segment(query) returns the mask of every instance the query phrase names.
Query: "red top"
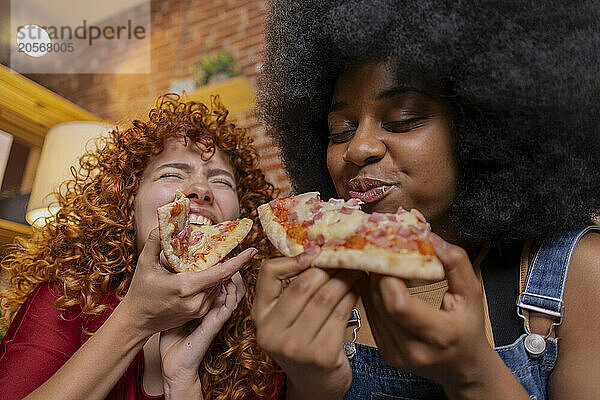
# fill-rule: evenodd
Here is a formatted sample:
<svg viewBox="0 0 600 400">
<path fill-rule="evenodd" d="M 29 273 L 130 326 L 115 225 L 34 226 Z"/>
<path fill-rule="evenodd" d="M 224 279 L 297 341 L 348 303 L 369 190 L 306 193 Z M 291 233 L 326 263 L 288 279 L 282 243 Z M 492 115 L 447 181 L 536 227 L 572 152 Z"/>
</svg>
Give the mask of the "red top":
<svg viewBox="0 0 600 400">
<path fill-rule="evenodd" d="M 19 310 L 0 345 L 0 400 L 16 400 L 24 397 L 40 386 L 54 374 L 83 344 L 90 337 L 82 332 L 82 325 L 92 332 L 97 331 L 113 310 L 107 310 L 97 315 L 89 316 L 80 315 L 76 309 L 64 313 L 68 321 L 61 319 L 58 311 L 53 304 L 60 294 L 59 284 L 54 283 L 41 285 L 29 297 Z M 144 363 L 143 349 L 141 350 L 107 397 L 108 400 L 164 399 L 164 395 L 150 396 L 144 392 L 142 382 Z M 284 375 L 280 373 L 273 384 L 272 400 L 278 398 L 283 389 Z M 111 305 L 113 309 L 120 302 L 113 294 L 106 294 L 99 303 Z"/>
<path fill-rule="evenodd" d="M 92 316 L 80 316 L 73 311 L 65 313 L 65 317 L 77 317 L 68 321 L 60 319 L 59 312 L 53 305 L 60 292 L 58 284 L 45 284 L 36 289 L 22 306 L 12 323 L 0 345 L 0 399 L 13 400 L 23 398 L 48 380 L 84 343 L 90 337 L 82 332 L 82 325 L 94 333 L 110 315 L 111 310 Z M 142 382 L 144 362 L 143 351 L 140 351 L 108 396 L 107 399 L 129 400 L 134 399 L 164 399 L 164 395 L 150 396 L 143 392 Z M 118 300 L 112 295 L 106 295 L 100 303 L 116 307 Z"/>
</svg>

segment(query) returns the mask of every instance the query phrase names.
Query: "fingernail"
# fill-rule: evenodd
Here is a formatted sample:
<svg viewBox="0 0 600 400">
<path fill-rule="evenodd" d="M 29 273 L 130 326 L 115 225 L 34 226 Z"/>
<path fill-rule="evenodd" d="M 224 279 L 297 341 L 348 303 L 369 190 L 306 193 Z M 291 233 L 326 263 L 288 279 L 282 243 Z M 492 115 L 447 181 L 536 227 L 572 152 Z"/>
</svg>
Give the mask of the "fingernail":
<svg viewBox="0 0 600 400">
<path fill-rule="evenodd" d="M 431 233 L 431 240 L 435 247 L 437 247 L 443 250 L 446 250 L 449 246 L 449 244 L 439 236 L 433 233 Z"/>
<path fill-rule="evenodd" d="M 253 258 L 257 253 L 258 255 L 258 250 L 254 248 L 252 248 L 250 257 Z"/>
</svg>

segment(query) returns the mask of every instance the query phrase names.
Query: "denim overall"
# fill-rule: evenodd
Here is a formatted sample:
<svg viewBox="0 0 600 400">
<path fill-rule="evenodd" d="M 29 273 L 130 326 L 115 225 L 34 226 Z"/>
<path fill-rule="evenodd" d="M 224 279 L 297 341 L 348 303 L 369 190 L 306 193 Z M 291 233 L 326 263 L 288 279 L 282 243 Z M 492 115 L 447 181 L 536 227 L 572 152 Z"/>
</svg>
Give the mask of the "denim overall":
<svg viewBox="0 0 600 400">
<path fill-rule="evenodd" d="M 589 231 L 600 231 L 600 227 L 592 226 L 545 238 L 529 268 L 525 290 L 520 293 L 517 302 L 517 312 L 523 318 L 522 310 L 534 311 L 554 316 L 559 320 L 552 325 L 558 325 L 562 322 L 563 312 L 563 295 L 566 278 L 573 250 L 580 238 Z M 442 387 L 434 382 L 395 368 L 385 363 L 375 347 L 355 343 L 355 353 L 350 360 L 352 371 L 352 384 L 344 398 L 348 400 L 369 399 L 399 399 L 403 400 L 424 399 L 447 399 Z M 546 389 L 548 380 L 557 360 L 557 339 L 549 336 L 552 329 L 544 336 L 529 333 L 525 324 L 525 333 L 510 345 L 495 347 L 497 353 L 530 395 L 531 399 L 540 400 L 547 399 Z"/>
</svg>

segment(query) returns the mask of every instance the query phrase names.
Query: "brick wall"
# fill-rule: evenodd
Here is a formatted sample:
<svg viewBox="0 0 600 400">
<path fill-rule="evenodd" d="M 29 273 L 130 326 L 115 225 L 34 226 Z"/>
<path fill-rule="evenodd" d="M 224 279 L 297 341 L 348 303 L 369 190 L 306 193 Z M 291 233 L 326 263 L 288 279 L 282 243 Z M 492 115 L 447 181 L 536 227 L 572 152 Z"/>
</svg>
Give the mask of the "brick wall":
<svg viewBox="0 0 600 400">
<path fill-rule="evenodd" d="M 237 66 L 251 84 L 255 85 L 264 45 L 263 26 L 266 10 L 266 0 L 161 0 L 151 2 L 151 74 L 123 74 L 29 75 L 29 77 L 102 118 L 117 122 L 143 116 L 157 96 L 168 91 L 174 81 L 192 76 L 192 66 L 209 53 L 220 50 L 233 54 Z M 256 139 L 257 146 L 261 152 L 261 163 L 269 180 L 285 194 L 289 189 L 289 181 L 283 169 L 278 153 L 256 119 L 252 111 L 231 116 L 241 126 L 247 128 Z M 136 59 L 125 59 L 128 64 Z"/>
</svg>

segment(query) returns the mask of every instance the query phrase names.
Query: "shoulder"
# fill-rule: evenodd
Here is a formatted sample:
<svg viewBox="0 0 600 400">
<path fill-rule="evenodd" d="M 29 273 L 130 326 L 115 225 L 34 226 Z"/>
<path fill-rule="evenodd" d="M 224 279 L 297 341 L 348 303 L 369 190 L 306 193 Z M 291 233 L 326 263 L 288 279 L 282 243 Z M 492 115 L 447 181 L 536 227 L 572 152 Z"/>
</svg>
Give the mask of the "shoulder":
<svg viewBox="0 0 600 400">
<path fill-rule="evenodd" d="M 54 305 L 56 301 L 61 295 L 60 286 L 56 283 L 44 283 L 39 286 L 30 293 L 27 299 L 22 305 L 18 311 L 13 321 L 9 330 L 24 326 L 34 325 L 54 326 L 61 321 L 60 312 Z"/>
<path fill-rule="evenodd" d="M 600 287 L 600 232 L 590 232 L 583 236 L 574 249 L 569 268 L 565 290 L 564 298 L 565 304 L 565 325 L 569 319 L 569 315 L 574 316 L 581 314 L 588 314 L 579 317 L 588 318 L 593 318 L 600 321 L 600 308 L 600 292 L 597 287 Z"/>
<path fill-rule="evenodd" d="M 564 321 L 556 330 L 559 341 L 559 358 L 556 368 L 551 377 L 550 384 L 551 398 L 561 399 L 582 398 L 591 398 L 597 389 L 596 375 L 585 372 L 600 369 L 600 360 L 597 356 L 600 352 L 600 338 L 597 334 L 600 330 L 600 263 L 600 233 L 590 232 L 581 239 L 574 249 L 567 278 L 564 295 Z"/>
<path fill-rule="evenodd" d="M 27 299 L 20 308 L 19 313 L 27 316 L 27 318 L 42 319 L 48 320 L 58 318 L 62 315 L 68 320 L 76 319 L 81 313 L 81 306 L 68 307 L 64 312 L 56 308 L 55 303 L 64 293 L 59 282 L 47 282 L 39 286 L 31 292 Z"/>
<path fill-rule="evenodd" d="M 577 245 L 574 250 L 572 262 L 578 262 L 587 261 L 595 263 L 596 265 L 600 265 L 600 258 L 597 257 L 600 251 L 600 230 L 589 232 L 583 236 Z"/>
<path fill-rule="evenodd" d="M 568 273 L 563 297 L 564 305 L 564 321 L 557 329 L 557 335 L 561 340 L 561 349 L 569 348 L 571 343 L 575 344 L 587 335 L 592 335 L 596 338 L 596 334 L 600 329 L 600 292 L 598 288 L 600 284 L 600 233 L 591 232 L 584 235 L 574 248 Z M 595 340 L 598 344 L 598 348 L 600 351 L 600 340 Z"/>
<path fill-rule="evenodd" d="M 49 314 L 56 314 L 57 310 L 54 306 L 55 301 L 60 297 L 59 287 L 57 283 L 43 283 L 31 292 L 27 299 L 20 308 L 19 314 L 27 314 L 29 317 L 38 315 L 41 316 L 49 316 Z"/>
<path fill-rule="evenodd" d="M 14 360 L 16 364 L 43 359 L 65 361 L 80 346 L 81 318 L 66 320 L 61 318 L 60 311 L 55 308 L 54 304 L 60 293 L 58 285 L 48 284 L 42 284 L 31 293 L 26 301 L 21 307 L 12 322 L 5 336 L 0 349 L 0 358 Z M 21 349 L 28 349 L 24 353 Z"/>
<path fill-rule="evenodd" d="M 64 294 L 60 283 L 52 282 L 42 284 L 32 291 L 18 311 L 9 328 L 7 336 L 11 333 L 17 334 L 17 331 L 32 331 L 39 332 L 39 328 L 57 333 L 61 333 L 72 338 L 81 336 L 81 326 L 90 326 L 92 331 L 97 329 L 104 321 L 118 302 L 111 290 L 100 299 L 99 305 L 109 305 L 108 309 L 96 315 L 83 315 L 81 305 L 75 305 L 62 310 L 58 309 L 55 305 L 56 301 Z"/>
<path fill-rule="evenodd" d="M 565 291 L 565 300 L 576 301 L 588 294 L 600 300 L 600 292 L 598 289 L 600 282 L 600 231 L 590 232 L 583 236 L 574 249 L 569 269 Z"/>
</svg>

